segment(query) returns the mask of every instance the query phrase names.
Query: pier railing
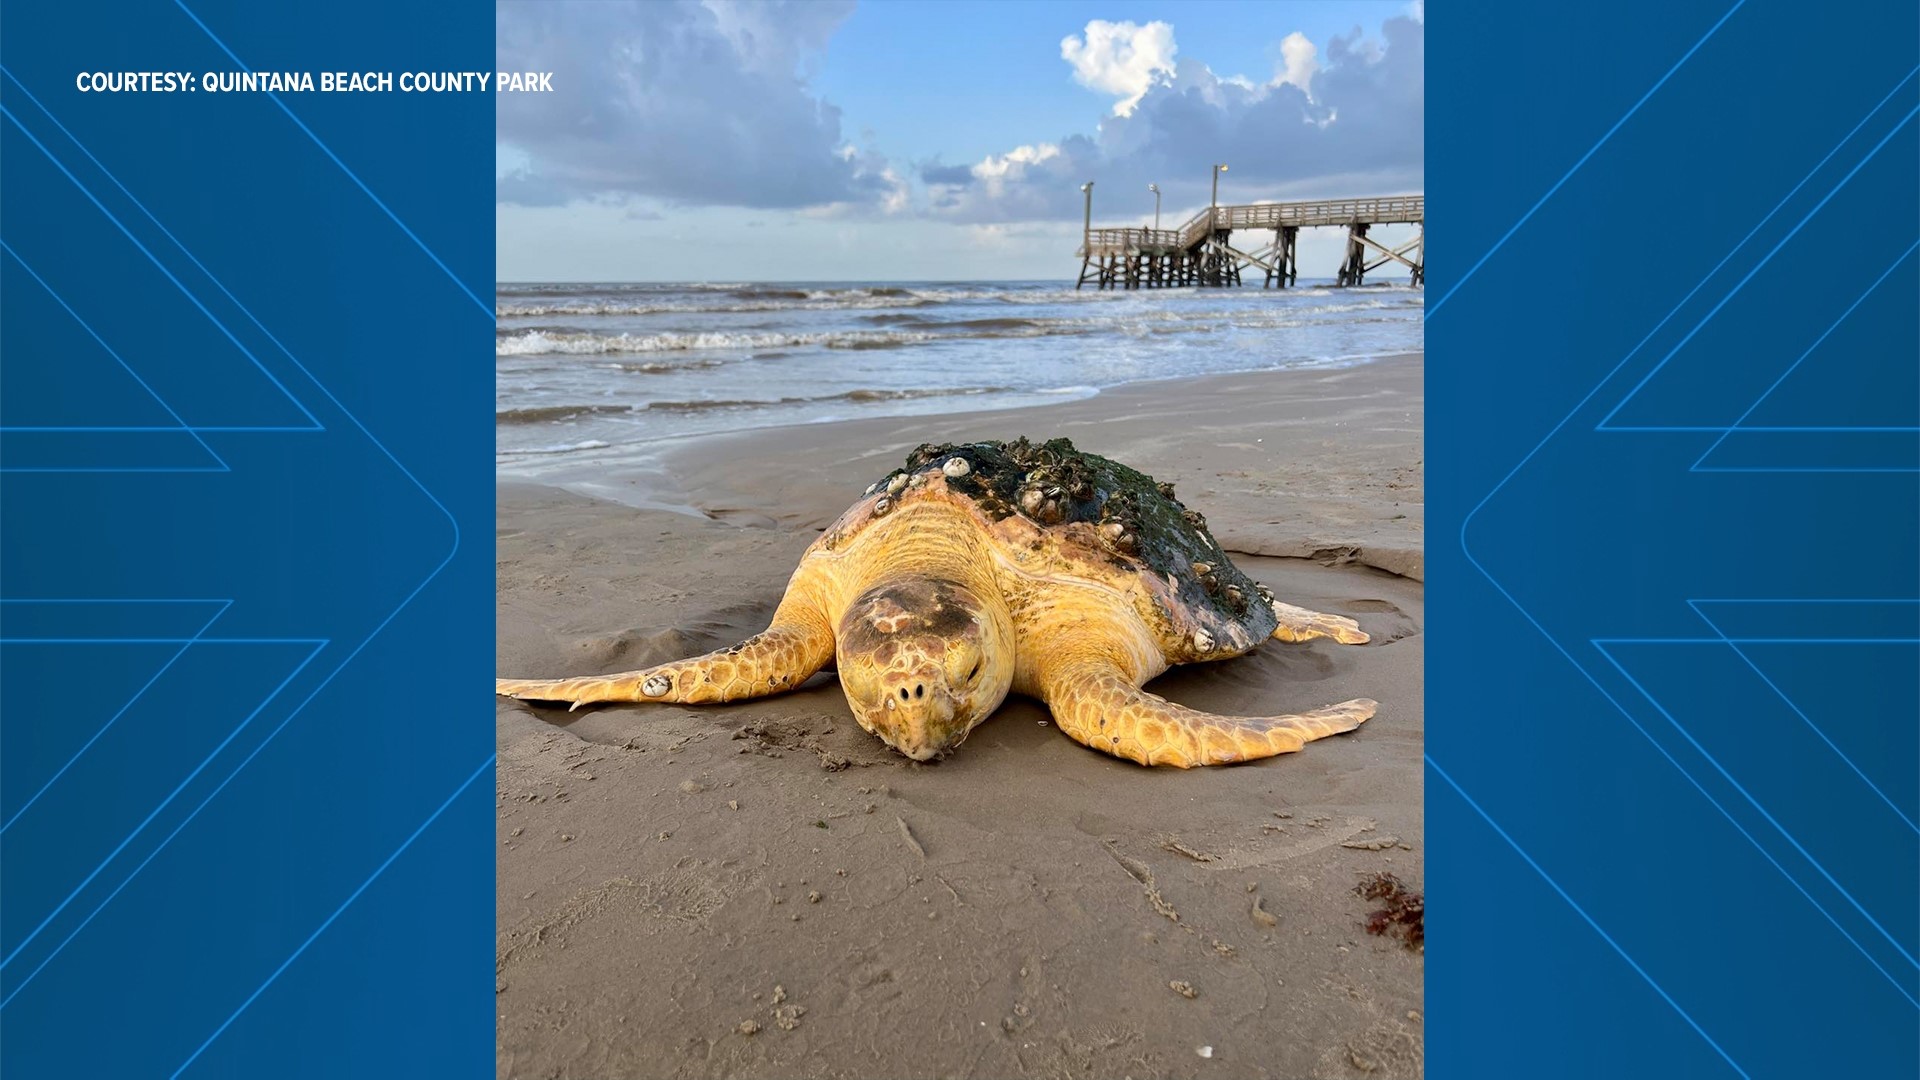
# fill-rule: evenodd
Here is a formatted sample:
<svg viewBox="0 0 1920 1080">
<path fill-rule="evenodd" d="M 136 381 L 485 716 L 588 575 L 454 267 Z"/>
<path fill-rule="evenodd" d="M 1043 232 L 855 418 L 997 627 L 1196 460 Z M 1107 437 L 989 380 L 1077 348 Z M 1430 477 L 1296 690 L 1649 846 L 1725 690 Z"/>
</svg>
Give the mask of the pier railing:
<svg viewBox="0 0 1920 1080">
<path fill-rule="evenodd" d="M 1165 254 L 1183 247 L 1181 229 L 1153 229 L 1144 227 L 1094 228 L 1088 233 L 1087 240 L 1078 254 L 1085 256 L 1091 251 L 1095 254 Z"/>
<path fill-rule="evenodd" d="M 1209 216 L 1213 218 L 1213 229 L 1267 228 L 1328 225 L 1422 223 L 1424 219 L 1424 195 L 1256 204 L 1218 207 L 1198 214 L 1182 228 L 1183 239 L 1204 237 Z"/>
<path fill-rule="evenodd" d="M 1214 207 L 1201 211 L 1177 229 L 1154 229 L 1143 227 L 1096 228 L 1089 230 L 1078 256 L 1157 254 L 1192 249 L 1218 231 L 1330 225 L 1424 223 L 1424 195 L 1367 198 L 1265 203 Z"/>
</svg>

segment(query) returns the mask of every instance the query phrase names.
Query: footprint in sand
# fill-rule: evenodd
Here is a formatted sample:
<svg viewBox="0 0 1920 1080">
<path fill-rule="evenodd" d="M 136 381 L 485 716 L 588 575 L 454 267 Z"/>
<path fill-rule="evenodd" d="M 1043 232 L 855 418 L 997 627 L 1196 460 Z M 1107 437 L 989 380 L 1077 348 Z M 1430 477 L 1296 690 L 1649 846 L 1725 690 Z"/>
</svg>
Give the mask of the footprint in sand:
<svg viewBox="0 0 1920 1080">
<path fill-rule="evenodd" d="M 1412 617 L 1396 605 L 1386 600 L 1366 598 L 1332 600 L 1328 602 L 1328 607 L 1357 618 L 1370 636 L 1369 647 L 1378 647 L 1421 633 L 1421 628 Z"/>
</svg>

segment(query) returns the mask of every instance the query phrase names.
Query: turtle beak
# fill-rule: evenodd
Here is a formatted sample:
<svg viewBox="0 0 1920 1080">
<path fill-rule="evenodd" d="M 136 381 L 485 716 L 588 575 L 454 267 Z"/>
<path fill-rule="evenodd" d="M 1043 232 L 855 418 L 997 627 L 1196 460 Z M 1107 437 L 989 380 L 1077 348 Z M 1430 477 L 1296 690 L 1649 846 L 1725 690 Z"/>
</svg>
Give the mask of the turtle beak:
<svg viewBox="0 0 1920 1080">
<path fill-rule="evenodd" d="M 881 680 L 882 707 L 886 720 L 879 728 L 891 746 L 904 755 L 917 761 L 932 760 L 955 744 L 957 703 L 938 669 L 929 667 L 917 673 L 895 675 Z"/>
</svg>

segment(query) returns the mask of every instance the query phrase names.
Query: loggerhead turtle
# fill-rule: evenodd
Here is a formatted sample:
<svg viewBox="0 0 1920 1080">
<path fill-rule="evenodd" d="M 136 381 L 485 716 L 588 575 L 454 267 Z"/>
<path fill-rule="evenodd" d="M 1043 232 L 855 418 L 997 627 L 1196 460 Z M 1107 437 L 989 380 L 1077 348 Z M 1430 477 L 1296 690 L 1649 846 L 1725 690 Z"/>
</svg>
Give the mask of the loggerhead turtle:
<svg viewBox="0 0 1920 1080">
<path fill-rule="evenodd" d="M 1354 621 L 1281 603 L 1232 564 L 1197 513 L 1177 502 L 1170 486 L 1057 438 L 1040 445 L 1021 440 L 918 447 L 900 469 L 877 482 L 806 550 L 766 631 L 726 650 L 629 673 L 550 681 L 498 680 L 497 693 L 523 699 L 574 702 L 730 702 L 792 690 L 832 662 L 858 724 L 910 758 L 924 761 L 951 751 L 1014 690 L 1045 702 L 1062 732 L 1090 747 L 1147 765 L 1195 766 L 1250 760 L 1293 751 L 1315 739 L 1352 730 L 1375 713 L 1376 702 L 1359 698 L 1295 716 L 1215 716 L 1173 704 L 1140 688 L 1171 665 L 1239 656 L 1271 637 L 1293 643 L 1323 636 L 1350 645 L 1369 640 Z"/>
</svg>

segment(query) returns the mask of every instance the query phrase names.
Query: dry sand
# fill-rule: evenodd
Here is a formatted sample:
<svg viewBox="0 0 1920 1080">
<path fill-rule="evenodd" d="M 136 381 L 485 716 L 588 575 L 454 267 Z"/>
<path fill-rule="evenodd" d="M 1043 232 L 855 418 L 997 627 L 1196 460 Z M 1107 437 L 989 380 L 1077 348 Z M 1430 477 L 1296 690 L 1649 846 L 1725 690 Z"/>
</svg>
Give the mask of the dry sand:
<svg viewBox="0 0 1920 1080">
<path fill-rule="evenodd" d="M 724 707 L 637 705 L 562 711 L 502 700 L 498 710 L 498 1072 L 521 1077 L 1399 1077 L 1422 1072 L 1423 956 L 1363 928 L 1372 903 L 1353 893 L 1362 875 L 1387 870 L 1422 888 L 1422 360 L 1414 355 L 1337 371 L 1224 376 L 1130 387 L 1041 409 L 811 426 L 701 438 L 659 448 L 631 470 L 567 477 L 567 489 L 503 483 L 498 506 L 499 673 L 520 678 L 637 669 L 729 644 L 763 628 L 802 549 L 866 486 L 923 441 L 1060 436 L 1175 483 L 1245 570 L 1289 602 L 1355 617 L 1374 639 L 1365 647 L 1270 642 L 1249 657 L 1170 671 L 1151 688 L 1190 707 L 1244 713 L 1297 711 L 1362 695 L 1380 701 L 1379 715 L 1356 732 L 1252 765 L 1186 771 L 1142 768 L 1078 746 L 1049 725 L 1039 704 L 1014 697 L 947 761 L 917 766 L 858 729 L 829 673 L 784 697 Z"/>
</svg>

